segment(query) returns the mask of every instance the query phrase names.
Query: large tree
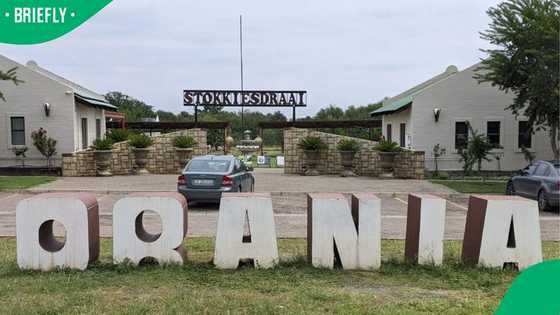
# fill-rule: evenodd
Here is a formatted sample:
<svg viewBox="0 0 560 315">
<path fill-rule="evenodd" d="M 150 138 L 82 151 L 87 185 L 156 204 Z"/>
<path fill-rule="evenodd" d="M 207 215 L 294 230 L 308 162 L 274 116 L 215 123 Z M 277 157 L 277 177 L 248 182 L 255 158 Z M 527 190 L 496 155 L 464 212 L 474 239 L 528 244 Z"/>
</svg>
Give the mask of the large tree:
<svg viewBox="0 0 560 315">
<path fill-rule="evenodd" d="M 154 112 L 153 107 L 139 100 L 124 94 L 120 92 L 114 91 L 115 92 L 110 92 L 105 95 L 106 98 L 109 103 L 117 107 L 119 112 L 125 113 L 125 118 L 127 122 L 139 121 L 143 118 L 155 118 L 157 114 Z"/>
<path fill-rule="evenodd" d="M 10 81 L 17 85 L 24 82 L 18 78 L 16 73 L 17 67 L 14 67 L 5 72 L 4 72 L 0 70 L 0 81 Z M 0 90 L 0 99 L 4 101 L 6 101 L 6 100 L 2 92 Z"/>
<path fill-rule="evenodd" d="M 559 83 L 560 37 L 560 0 L 508 0 L 486 11 L 491 19 L 489 29 L 481 33 L 481 37 L 489 42 L 495 48 L 482 50 L 488 54 L 488 58 L 483 61 L 477 78 L 482 82 L 490 82 L 498 88 L 507 92 L 513 92 L 515 96 L 513 103 L 507 107 L 515 115 L 523 114 L 527 117 L 533 130 L 548 129 L 550 136 L 551 146 L 556 158 L 559 158 L 558 132 L 559 128 L 559 107 L 560 87 Z"/>
</svg>

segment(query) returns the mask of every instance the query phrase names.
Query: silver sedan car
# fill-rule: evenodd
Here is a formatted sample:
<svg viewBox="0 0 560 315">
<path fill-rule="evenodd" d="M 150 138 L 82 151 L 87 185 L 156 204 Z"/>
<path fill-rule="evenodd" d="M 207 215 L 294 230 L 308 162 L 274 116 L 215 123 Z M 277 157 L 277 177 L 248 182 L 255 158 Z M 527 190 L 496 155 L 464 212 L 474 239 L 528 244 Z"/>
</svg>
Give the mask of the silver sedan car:
<svg viewBox="0 0 560 315">
<path fill-rule="evenodd" d="M 251 172 L 252 168 L 246 166 L 244 162 L 230 155 L 208 155 L 193 158 L 186 166 L 182 173 L 178 178 L 177 188 L 179 193 L 183 194 L 189 202 L 194 201 L 202 202 L 219 203 L 223 192 L 250 192 L 254 191 L 255 179 Z"/>
<path fill-rule="evenodd" d="M 560 161 L 537 161 L 520 171 L 519 175 L 513 176 L 508 182 L 506 188 L 506 194 L 511 195 L 517 195 L 537 200 L 540 211 L 552 209 L 557 210 L 560 202 Z"/>
</svg>

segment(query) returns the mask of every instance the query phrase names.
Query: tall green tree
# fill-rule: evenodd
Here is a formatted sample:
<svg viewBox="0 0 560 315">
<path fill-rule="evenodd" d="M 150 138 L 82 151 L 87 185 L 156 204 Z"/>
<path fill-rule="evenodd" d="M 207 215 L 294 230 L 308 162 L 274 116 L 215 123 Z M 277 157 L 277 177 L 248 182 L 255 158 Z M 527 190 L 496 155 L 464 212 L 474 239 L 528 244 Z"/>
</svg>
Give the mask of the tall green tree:
<svg viewBox="0 0 560 315">
<path fill-rule="evenodd" d="M 152 118 L 156 117 L 156 112 L 154 112 L 153 107 L 141 101 L 122 93 L 117 91 L 113 91 L 106 94 L 105 96 L 108 102 L 118 108 L 118 111 L 124 113 L 126 121 L 129 122 L 139 121 L 143 118 Z"/>
<path fill-rule="evenodd" d="M 17 77 L 17 72 L 16 74 L 17 67 L 14 67 L 5 72 L 4 72 L 0 70 L 0 81 L 10 81 L 17 85 L 24 82 Z M 1 91 L 0 92 L 0 99 L 4 101 L 6 101 L 5 97 Z"/>
<path fill-rule="evenodd" d="M 502 3 L 489 9 L 487 13 L 491 19 L 489 29 L 481 33 L 481 37 L 489 42 L 495 48 L 482 50 L 488 54 L 488 58 L 482 61 L 477 78 L 482 82 L 490 82 L 498 88 L 507 92 L 512 91 L 515 95 L 514 102 L 508 108 L 516 115 L 523 114 L 528 117 L 530 123 L 534 130 L 549 129 L 551 146 L 556 158 L 560 158 L 558 139 L 560 108 L 559 104 L 560 92 L 559 78 L 560 44 L 560 0 L 507 0 Z"/>
</svg>

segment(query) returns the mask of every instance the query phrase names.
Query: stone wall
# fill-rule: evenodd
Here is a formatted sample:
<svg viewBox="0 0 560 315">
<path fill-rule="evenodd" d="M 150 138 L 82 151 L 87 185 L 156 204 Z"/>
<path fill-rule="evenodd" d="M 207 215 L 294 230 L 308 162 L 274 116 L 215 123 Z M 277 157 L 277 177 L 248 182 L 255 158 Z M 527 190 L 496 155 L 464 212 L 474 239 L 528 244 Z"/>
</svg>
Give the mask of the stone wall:
<svg viewBox="0 0 560 315">
<path fill-rule="evenodd" d="M 154 174 L 176 174 L 182 166 L 182 162 L 177 160 L 173 143 L 173 139 L 180 135 L 192 136 L 199 144 L 194 148 L 193 155 L 203 155 L 207 154 L 207 134 L 206 130 L 198 129 L 189 129 L 181 131 L 159 135 L 153 137 L 154 143 L 149 149 L 147 169 Z M 62 167 L 62 172 L 63 176 L 96 176 L 96 172 L 95 159 L 93 150 L 90 149 L 73 153 L 63 154 Z M 127 141 L 113 144 L 113 150 L 111 167 L 113 175 L 129 175 L 134 174 L 135 163 L 133 150 Z"/>
<path fill-rule="evenodd" d="M 303 150 L 298 147 L 300 140 L 308 135 L 320 137 L 327 147 L 320 151 L 320 160 L 317 169 L 322 174 L 340 174 L 343 168 L 340 162 L 341 161 L 339 152 L 335 147 L 340 140 L 348 137 L 305 129 L 292 128 L 288 128 L 284 130 L 284 141 L 285 163 L 284 172 L 287 174 L 302 174 L 305 161 Z M 361 139 L 352 138 L 361 143 L 361 149 L 356 155 L 354 159 L 354 172 L 359 175 L 368 176 L 379 176 L 380 170 L 378 165 L 379 159 L 377 152 L 373 149 L 377 142 Z"/>
<path fill-rule="evenodd" d="M 395 156 L 395 161 L 394 176 L 399 178 L 424 179 L 425 175 L 425 153 L 422 151 L 410 151 L 406 150 L 401 152 Z"/>
<path fill-rule="evenodd" d="M 289 174 L 302 174 L 305 163 L 303 150 L 298 147 L 300 140 L 308 135 L 320 137 L 327 147 L 320 151 L 320 159 L 317 169 L 322 174 L 336 175 L 341 173 L 342 169 L 341 160 L 339 152 L 335 147 L 340 140 L 348 137 L 306 129 L 288 128 L 284 130 L 284 146 L 285 162 L 284 173 Z M 366 176 L 379 176 L 381 171 L 378 152 L 374 148 L 377 142 L 361 139 L 353 138 L 361 144 L 361 149 L 356 155 L 354 159 L 354 172 L 359 175 Z M 424 179 L 424 152 L 404 151 L 396 155 L 394 176 L 398 178 Z"/>
</svg>

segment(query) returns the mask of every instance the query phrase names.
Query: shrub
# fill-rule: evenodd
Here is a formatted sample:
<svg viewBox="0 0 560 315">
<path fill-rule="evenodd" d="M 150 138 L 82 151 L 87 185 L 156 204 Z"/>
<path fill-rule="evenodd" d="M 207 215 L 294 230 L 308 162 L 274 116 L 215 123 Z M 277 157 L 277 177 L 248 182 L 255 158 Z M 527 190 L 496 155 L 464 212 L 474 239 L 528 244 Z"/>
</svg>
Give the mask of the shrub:
<svg viewBox="0 0 560 315">
<path fill-rule="evenodd" d="M 181 135 L 176 137 L 173 142 L 175 148 L 192 148 L 197 145 L 197 142 L 193 137 Z"/>
<path fill-rule="evenodd" d="M 107 138 L 111 139 L 113 143 L 123 142 L 124 141 L 128 140 L 131 134 L 128 130 L 124 129 L 113 129 L 109 132 L 107 132 L 106 137 Z"/>
<path fill-rule="evenodd" d="M 402 150 L 401 149 L 398 143 L 383 139 L 375 146 L 376 151 L 377 150 L 383 152 L 399 152 Z"/>
<path fill-rule="evenodd" d="M 46 157 L 47 161 L 47 167 L 51 167 L 51 159 L 56 153 L 56 147 L 57 141 L 47 136 L 47 131 L 41 127 L 40 129 L 32 132 L 31 137 L 33 141 L 33 144 L 42 155 Z"/>
<path fill-rule="evenodd" d="M 450 177 L 449 173 L 444 171 L 440 171 L 438 175 L 436 177 L 439 179 L 444 180 L 448 180 Z"/>
<path fill-rule="evenodd" d="M 113 141 L 109 138 L 104 138 L 106 139 L 96 139 L 91 147 L 92 149 L 100 151 L 105 151 L 112 150 Z"/>
<path fill-rule="evenodd" d="M 337 146 L 337 150 L 342 151 L 349 151 L 355 153 L 359 151 L 361 147 L 360 143 L 357 140 L 353 139 L 343 139 L 338 142 Z"/>
<path fill-rule="evenodd" d="M 325 146 L 320 137 L 311 136 L 307 136 L 307 137 L 301 139 L 298 145 L 301 149 L 308 151 L 317 151 L 324 147 Z"/>
<path fill-rule="evenodd" d="M 130 142 L 129 142 L 132 147 L 141 149 L 150 147 L 153 143 L 153 139 L 149 137 L 144 134 L 136 134 L 130 137 Z"/>
</svg>

